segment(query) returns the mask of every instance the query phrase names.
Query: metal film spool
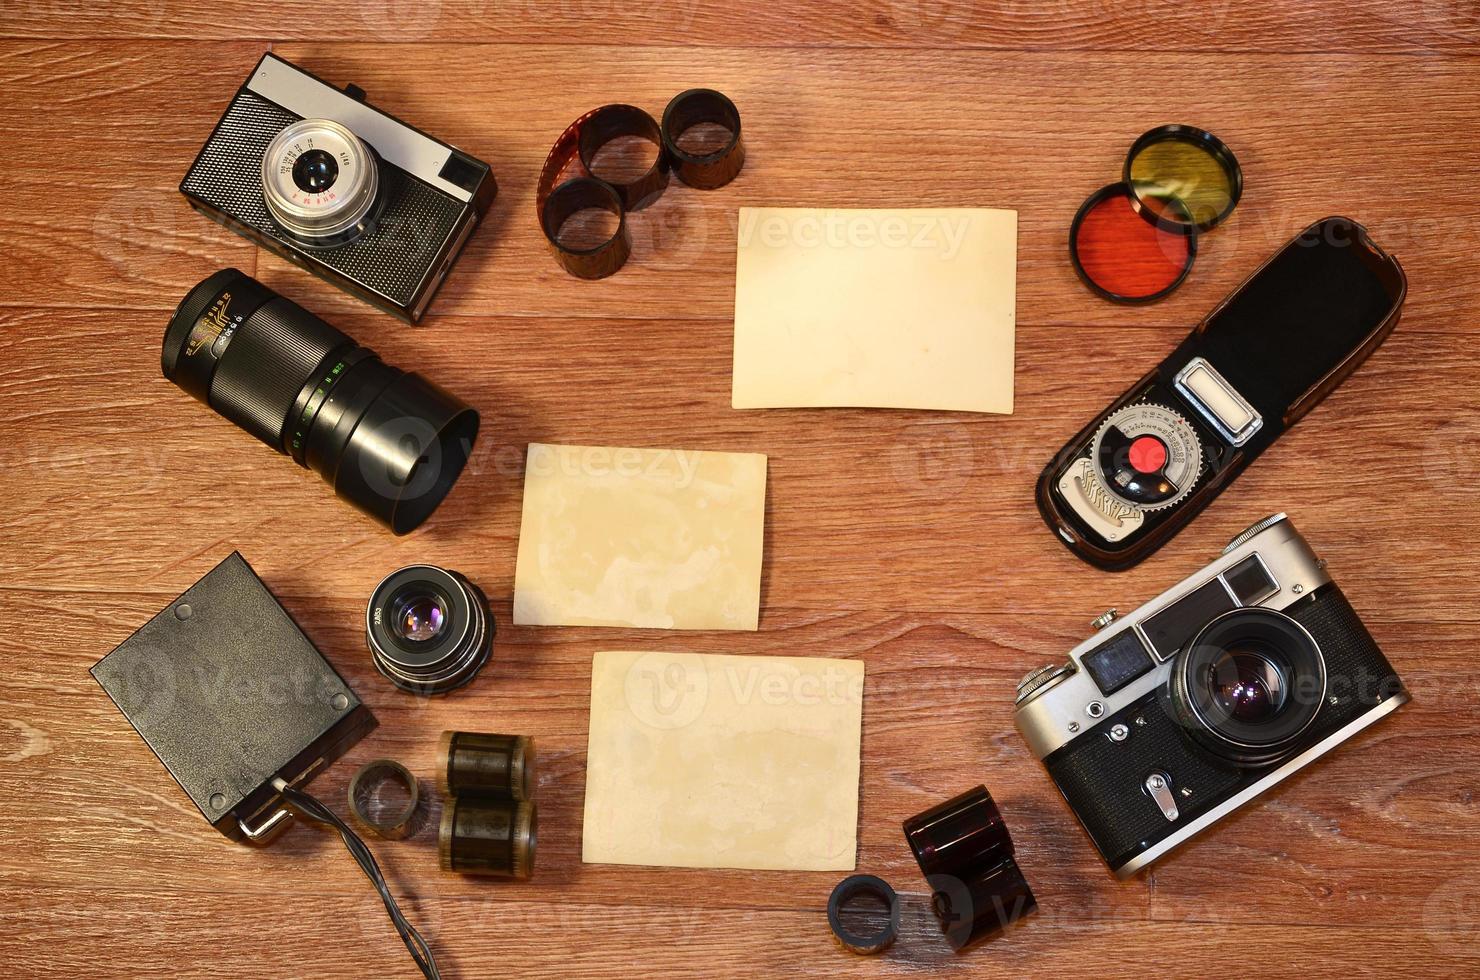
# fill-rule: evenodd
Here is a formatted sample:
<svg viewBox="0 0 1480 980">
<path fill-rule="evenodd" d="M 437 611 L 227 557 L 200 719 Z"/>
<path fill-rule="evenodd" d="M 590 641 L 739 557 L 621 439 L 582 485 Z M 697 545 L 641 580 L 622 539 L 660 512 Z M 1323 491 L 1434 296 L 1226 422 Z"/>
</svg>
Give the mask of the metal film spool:
<svg viewBox="0 0 1480 980">
<path fill-rule="evenodd" d="M 344 125 L 329 119 L 302 119 L 282 129 L 269 143 L 261 162 L 263 199 L 273 219 L 287 232 L 307 246 L 332 247 L 353 239 L 367 228 L 379 196 L 380 180 L 378 161 L 372 149 Z M 305 167 L 317 161 L 321 167 Z M 304 186 L 314 181 L 322 186 Z"/>
<path fill-rule="evenodd" d="M 484 799 L 473 797 L 450 797 L 444 800 L 439 833 L 439 861 L 441 869 L 460 873 L 527 880 L 532 874 L 537 840 L 537 811 L 534 803 Z"/>
</svg>

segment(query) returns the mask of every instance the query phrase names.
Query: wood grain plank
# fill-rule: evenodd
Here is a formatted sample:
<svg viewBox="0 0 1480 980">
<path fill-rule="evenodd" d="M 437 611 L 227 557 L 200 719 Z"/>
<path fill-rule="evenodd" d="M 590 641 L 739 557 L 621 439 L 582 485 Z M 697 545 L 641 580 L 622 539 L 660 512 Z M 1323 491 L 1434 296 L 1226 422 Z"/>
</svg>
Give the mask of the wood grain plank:
<svg viewBox="0 0 1480 980">
<path fill-rule="evenodd" d="M 1287 238 L 1327 213 L 1346 213 L 1368 224 L 1378 240 L 1404 260 L 1412 283 L 1405 321 L 1423 328 L 1475 332 L 1480 293 L 1468 257 L 1480 250 L 1480 229 L 1455 205 L 1472 194 L 1470 175 L 1480 170 L 1480 143 L 1456 135 L 1480 129 L 1480 100 L 1444 94 L 1480 91 L 1480 59 L 1206 56 L 901 51 L 844 51 L 402 45 L 390 60 L 378 46 L 294 43 L 276 50 L 333 81 L 355 80 L 381 106 L 491 161 L 501 195 L 439 297 L 427 325 L 493 313 L 537 318 L 578 316 L 731 319 L 740 205 L 855 206 L 983 205 L 1016 208 L 1020 216 L 1018 317 L 1023 325 L 1190 326 Z M 0 189 L 0 238 L 12 243 L 17 257 L 0 275 L 0 305 L 169 308 L 214 265 L 251 263 L 328 315 L 364 307 L 237 238 L 190 211 L 174 187 L 259 52 L 250 45 L 150 44 L 145 54 L 90 56 L 87 46 L 0 42 L 0 97 L 12 110 L 11 178 Z M 745 174 L 728 188 L 704 194 L 676 184 L 658 205 L 633 218 L 634 258 L 619 275 L 595 284 L 570 278 L 550 259 L 533 217 L 534 180 L 550 144 L 570 120 L 592 106 L 621 98 L 658 112 L 675 91 L 701 82 L 725 89 L 742 109 L 749 152 Z M 1189 282 L 1166 302 L 1128 310 L 1094 297 L 1077 281 L 1066 258 L 1066 233 L 1075 209 L 1090 192 L 1118 177 L 1125 149 L 1139 132 L 1170 119 L 1194 122 L 1220 133 L 1242 157 L 1248 190 L 1233 219 L 1207 236 Z M 100 130 L 110 135 L 104 172 L 90 165 Z M 54 82 L 58 71 L 72 74 L 65 90 Z M 56 125 L 62 96 L 69 125 Z M 980 98 L 991 111 L 962 108 Z"/>
<path fill-rule="evenodd" d="M 682 46 L 953 47 L 1047 51 L 1273 52 L 1428 53 L 1471 55 L 1480 36 L 1480 15 L 1468 0 L 1424 0 L 1397 8 L 1380 0 L 1252 0 L 1204 0 L 1192 10 L 1171 0 L 1054 0 L 1045 3 L 1028 0 L 868 0 L 848 5 L 815 5 L 807 10 L 802 31 L 796 7 L 714 0 L 675 0 L 671 2 L 584 0 L 538 3 L 527 0 L 321 0 L 311 16 L 284 17 L 282 4 L 264 0 L 162 4 L 133 0 L 97 5 L 78 0 L 56 0 L 24 6 L 5 0 L 0 37 L 128 39 L 234 39 L 403 42 L 589 43 L 598 24 L 602 43 Z"/>
<path fill-rule="evenodd" d="M 1040 903 L 1056 917 L 1155 918 L 1237 923 L 1388 924 L 1394 906 L 1413 906 L 1450 886 L 1455 863 L 1480 861 L 1474 770 L 1459 761 L 1480 754 L 1480 718 L 1470 688 L 1456 683 L 1479 636 L 1476 625 L 1438 626 L 1371 622 L 1415 696 L 1411 705 L 1136 879 L 1117 883 L 1103 866 L 1050 782 L 1011 727 L 1013 685 L 1026 670 L 1060 655 L 1082 635 L 1082 621 L 1063 615 L 1023 618 L 1010 611 L 946 617 L 908 613 L 822 614 L 781 609 L 763 634 L 660 636 L 633 630 L 550 630 L 507 626 L 507 602 L 495 605 L 502 625 L 493 662 L 472 686 L 447 698 L 424 700 L 398 693 L 374 672 L 357 628 L 363 596 L 285 596 L 285 604 L 380 719 L 380 729 L 314 783 L 314 790 L 341 808 L 347 779 L 361 762 L 388 754 L 431 782 L 437 736 L 446 727 L 534 734 L 541 755 L 539 893 L 436 872 L 435 810 L 416 838 L 379 847 L 384 861 L 419 894 L 519 903 L 529 900 L 621 907 L 629 901 L 680 908 L 811 909 L 836 876 L 801 873 L 703 872 L 582 865 L 580 843 L 591 654 L 600 649 L 658 648 L 860 658 L 867 664 L 859 867 L 909 890 L 920 891 L 919 874 L 899 832 L 900 820 L 982 780 L 1001 803 Z M 53 632 L 54 650 L 39 658 L 30 639 L 11 631 L 0 636 L 0 658 L 12 666 L 0 683 L 8 774 L 33 792 L 0 798 L 0 830 L 11 844 L 0 857 L 0 878 L 28 887 L 76 887 L 94 879 L 99 866 L 119 868 L 115 888 L 166 880 L 173 891 L 262 895 L 284 890 L 281 875 L 324 861 L 325 839 L 311 832 L 290 833 L 265 856 L 226 842 L 211 831 L 85 671 L 94 660 L 167 601 L 168 594 L 107 595 L 21 592 L 6 593 L 9 608 L 56 607 L 72 612 Z M 356 897 L 363 885 L 347 865 L 327 873 L 312 890 Z M 1428 853 L 1445 853 L 1447 862 L 1423 861 Z"/>
<path fill-rule="evenodd" d="M 9 975 L 410 975 L 410 965 L 367 884 L 331 835 L 296 828 L 269 850 L 246 849 L 215 836 L 86 672 L 90 664 L 237 546 L 381 719 L 379 728 L 314 785 L 337 808 L 356 764 L 388 754 L 427 777 L 443 728 L 528 732 L 540 742 L 542 831 L 536 879 L 513 886 L 439 873 L 431 822 L 411 841 L 374 845 L 411 916 L 435 942 L 448 976 L 911 976 L 996 970 L 1008 975 L 1218 974 L 1337 976 L 1478 974 L 1480 708 L 1472 670 L 1480 619 L 1468 542 L 1480 535 L 1480 395 L 1473 384 L 1480 233 L 1466 208 L 1480 164 L 1480 8 L 1470 0 L 1260 0 L 1206 3 L 994 0 L 865 0 L 857 5 L 475 0 L 325 0 L 312 19 L 264 0 L 0 3 L 0 95 L 10 136 L 0 206 L 0 766 L 0 959 Z M 1131 607 L 1200 566 L 1252 518 L 1286 509 L 1316 545 L 1415 695 L 1411 705 L 1131 881 L 1115 882 L 1011 725 L 1016 678 L 1070 649 L 1105 606 Z M 862 658 L 868 666 L 858 868 L 890 879 L 905 898 L 904 935 L 886 956 L 867 962 L 834 949 L 821 911 L 836 876 L 587 866 L 579 861 L 591 655 L 600 649 L 645 648 Z M 1284 239 L 1315 218 L 1339 211 L 1363 220 L 1403 260 L 1412 284 L 1402 326 L 1372 360 L 1160 555 L 1123 576 L 1095 573 L 1060 549 L 1034 513 L 1030 490 L 1045 459 Z M 737 208 L 747 205 L 1009 206 L 1020 210 L 1017 411 L 1012 417 L 881 411 L 731 411 L 728 386 Z M 375 103 L 492 162 L 502 193 L 421 331 L 405 328 L 189 211 L 175 185 L 251 64 L 269 46 L 332 81 L 360 83 Z M 398 540 L 346 509 L 321 485 L 158 377 L 163 322 L 188 287 L 225 264 L 248 270 L 405 367 L 422 370 L 484 411 L 484 431 L 468 473 L 425 530 Z M 507 626 L 528 441 L 750 450 L 771 457 L 761 632 L 745 635 Z M 532 217 L 533 177 L 553 137 L 582 110 L 621 99 L 658 111 L 675 91 L 699 83 L 725 89 L 743 110 L 750 161 L 736 184 L 707 195 L 676 185 L 634 222 L 636 255 L 618 277 L 596 284 L 568 279 L 547 256 Z M 1165 303 L 1129 310 L 1094 300 L 1070 273 L 1065 229 L 1081 199 L 1117 175 L 1125 146 L 1146 127 L 1171 120 L 1205 125 L 1230 141 L 1244 164 L 1248 192 L 1232 222 L 1208 235 L 1189 283 Z M 986 948 L 957 958 L 940 940 L 898 825 L 904 817 L 980 781 L 999 798 L 1042 909 Z M 399 564 L 430 560 L 462 570 L 490 592 L 501 625 L 495 659 L 474 685 L 445 699 L 410 699 L 373 672 L 357 624 L 374 581 Z"/>
<path fill-rule="evenodd" d="M 1040 467 L 1067 437 L 1176 342 L 1172 330 L 1149 334 L 1144 352 L 1110 328 L 1078 328 L 1073 334 L 1097 369 L 1078 379 L 1062 365 L 1065 329 L 1020 328 L 1017 414 L 1010 417 L 857 410 L 735 412 L 728 407 L 728 326 L 717 322 L 460 320 L 444 324 L 436 345 L 374 313 L 337 318 L 340 325 L 396 364 L 420 369 L 485 412 L 480 442 L 457 488 L 424 530 L 396 539 L 340 503 L 325 485 L 181 393 L 157 373 L 162 316 L 116 312 L 100 334 L 95 316 L 69 310 L 0 316 L 0 493 L 9 502 L 0 583 L 65 590 L 169 588 L 196 580 L 225 541 L 272 560 L 290 595 L 305 586 L 335 594 L 368 594 L 377 573 L 434 553 L 502 596 L 512 588 L 526 443 L 531 441 L 757 451 L 770 457 L 762 622 L 769 608 L 971 610 L 1006 601 L 1027 614 L 1068 611 L 1087 620 L 1108 605 L 1134 606 L 1210 560 L 1234 533 L 1264 514 L 1287 510 L 1317 545 L 1359 608 L 1401 619 L 1480 621 L 1480 606 L 1465 576 L 1405 574 L 1480 532 L 1474 449 L 1480 444 L 1480 395 L 1465 383 L 1472 357 L 1463 338 L 1400 327 L 1372 359 L 1161 553 L 1129 573 L 1104 577 L 1071 557 L 1044 528 L 1031 502 Z M 89 351 L 85 376 L 74 367 L 78 349 Z"/>
<path fill-rule="evenodd" d="M 679 978 L 744 977 L 979 975 L 986 969 L 1008 975 L 1075 975 L 1090 963 L 1105 976 L 1135 976 L 1150 962 L 1174 961 L 1180 974 L 1220 976 L 1235 962 L 1250 975 L 1312 974 L 1323 964 L 1353 963 L 1344 976 L 1387 976 L 1394 961 L 1419 976 L 1466 976 L 1480 968 L 1470 925 L 1455 921 L 1444 931 L 1427 931 L 1403 922 L 1383 929 L 1262 924 L 1213 926 L 1193 919 L 1142 924 L 1061 915 L 1050 926 L 1046 914 L 974 952 L 955 957 L 934 930 L 922 894 L 904 894 L 901 939 L 881 957 L 855 957 L 836 949 L 827 930 L 823 894 L 811 910 L 684 911 L 635 905 L 619 909 L 537 901 L 517 905 L 481 898 L 416 902 L 448 977 L 484 976 L 517 968 L 521 977 L 596 978 L 639 973 Z M 303 975 L 332 978 L 410 975 L 404 951 L 370 899 L 306 894 L 302 875 L 282 875 L 286 895 L 276 903 L 244 903 L 230 895 L 179 896 L 150 889 L 91 891 L 75 888 L 14 896 L 0 912 L 0 951 L 26 975 L 92 973 L 106 949 L 106 960 L 134 973 L 153 973 L 165 958 L 174 976 L 216 977 L 225 966 L 251 976 Z M 250 941 L 227 946 L 219 941 L 222 921 L 231 921 Z M 304 871 L 327 870 L 344 855 L 326 854 Z M 22 930 L 33 942 L 18 942 Z"/>
</svg>

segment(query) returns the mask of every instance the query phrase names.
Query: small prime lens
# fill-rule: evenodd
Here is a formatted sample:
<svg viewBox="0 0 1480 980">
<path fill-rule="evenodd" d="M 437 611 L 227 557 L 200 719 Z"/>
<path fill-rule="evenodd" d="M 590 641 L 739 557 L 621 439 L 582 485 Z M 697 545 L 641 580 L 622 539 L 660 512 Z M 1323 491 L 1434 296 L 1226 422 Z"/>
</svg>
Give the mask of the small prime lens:
<svg viewBox="0 0 1480 980">
<path fill-rule="evenodd" d="M 1242 766 L 1260 766 L 1279 759 L 1299 745 L 1298 739 L 1314 722 L 1326 698 L 1327 672 L 1324 656 L 1311 634 L 1286 613 L 1260 607 L 1234 609 L 1213 619 L 1189 642 L 1172 668 L 1166 688 L 1174 714 L 1194 740 L 1216 754 Z"/>
<path fill-rule="evenodd" d="M 429 565 L 411 565 L 393 572 L 378 584 L 369 601 L 366 620 L 367 640 L 376 668 L 395 685 L 409 692 L 426 695 L 442 694 L 468 683 L 489 659 L 496 626 L 483 593 L 459 573 Z"/>
<path fill-rule="evenodd" d="M 323 320 L 236 269 L 226 269 L 204 280 L 182 299 L 164 334 L 161 363 L 165 377 L 233 423 L 323 477 L 339 496 L 402 535 L 421 525 L 449 492 L 469 457 L 479 426 L 478 412 L 419 375 L 388 366 L 375 354 Z"/>
</svg>

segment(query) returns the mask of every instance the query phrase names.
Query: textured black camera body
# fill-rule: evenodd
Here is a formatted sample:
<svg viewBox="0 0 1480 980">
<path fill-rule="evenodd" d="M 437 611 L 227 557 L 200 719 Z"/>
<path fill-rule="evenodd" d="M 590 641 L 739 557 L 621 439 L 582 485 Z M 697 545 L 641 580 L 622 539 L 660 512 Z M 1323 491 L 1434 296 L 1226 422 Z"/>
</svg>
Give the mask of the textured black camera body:
<svg viewBox="0 0 1480 980">
<path fill-rule="evenodd" d="M 488 165 L 370 106 L 358 88 L 337 89 L 271 53 L 265 55 L 238 91 L 179 186 L 194 208 L 246 237 L 408 322 L 418 321 L 473 230 L 494 199 L 497 185 Z"/>
<path fill-rule="evenodd" d="M 1113 619 L 1094 637 L 1071 652 L 1068 663 L 1033 671 L 1019 687 L 1017 724 L 1109 866 L 1122 878 L 1130 875 L 1363 730 L 1409 700 L 1400 679 L 1336 583 L 1283 515 L 1256 524 L 1232 543 L 1219 560 L 1124 618 Z"/>
</svg>

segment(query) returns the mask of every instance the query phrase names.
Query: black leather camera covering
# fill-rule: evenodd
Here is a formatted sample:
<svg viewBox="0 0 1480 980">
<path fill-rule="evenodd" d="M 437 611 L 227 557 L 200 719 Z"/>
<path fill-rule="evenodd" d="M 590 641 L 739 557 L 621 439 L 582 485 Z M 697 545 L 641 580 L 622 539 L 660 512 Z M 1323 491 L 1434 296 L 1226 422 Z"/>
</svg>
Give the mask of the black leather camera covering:
<svg viewBox="0 0 1480 980">
<path fill-rule="evenodd" d="M 1285 245 L 1217 307 L 1163 361 L 1091 421 L 1062 448 L 1039 477 L 1036 498 L 1041 515 L 1060 540 L 1085 561 L 1108 570 L 1127 569 L 1150 555 L 1208 505 L 1244 468 L 1348 376 L 1380 345 L 1397 324 L 1407 285 L 1400 265 L 1374 244 L 1363 227 L 1347 217 L 1331 217 L 1315 223 Z M 1164 405 L 1186 418 L 1205 448 L 1196 485 L 1188 496 L 1166 509 L 1146 511 L 1142 526 L 1119 541 L 1108 542 L 1086 525 L 1060 495 L 1056 482 L 1087 451 L 1100 425 L 1114 412 L 1140 401 Z M 1262 426 L 1247 442 L 1236 447 L 1215 431 L 1175 388 L 1175 376 L 1194 358 L 1203 357 L 1262 415 Z"/>
</svg>

